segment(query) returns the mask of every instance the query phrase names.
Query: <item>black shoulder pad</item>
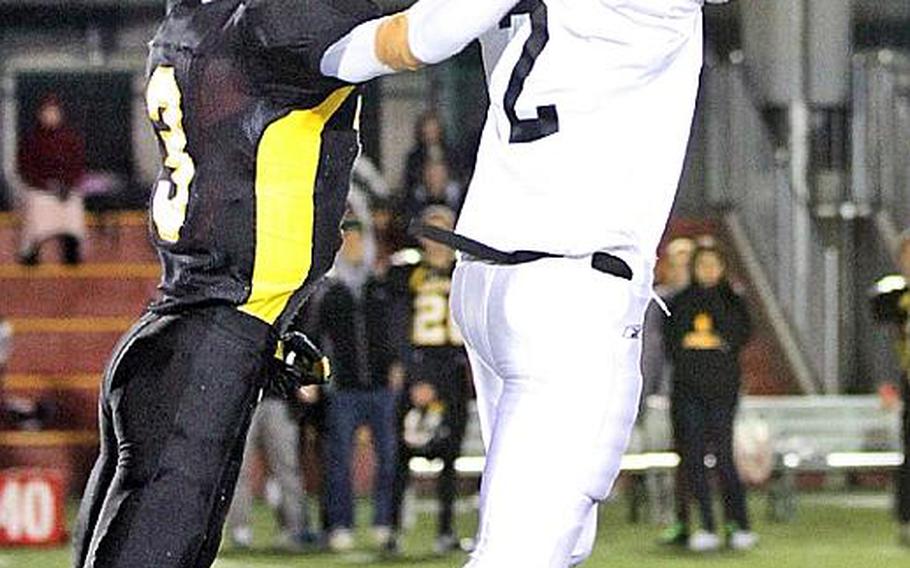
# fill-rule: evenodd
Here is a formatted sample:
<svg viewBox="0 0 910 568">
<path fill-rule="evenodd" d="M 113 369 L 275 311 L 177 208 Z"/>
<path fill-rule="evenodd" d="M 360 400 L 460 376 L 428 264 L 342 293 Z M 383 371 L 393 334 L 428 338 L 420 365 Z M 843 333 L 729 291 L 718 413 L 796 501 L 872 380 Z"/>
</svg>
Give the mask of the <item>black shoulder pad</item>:
<svg viewBox="0 0 910 568">
<path fill-rule="evenodd" d="M 261 46 L 267 49 L 289 49 L 305 56 L 311 69 L 318 69 L 320 61 L 325 50 L 359 24 L 380 15 L 380 11 L 371 0 L 254 0 L 248 3 L 248 21 L 252 35 Z"/>
</svg>

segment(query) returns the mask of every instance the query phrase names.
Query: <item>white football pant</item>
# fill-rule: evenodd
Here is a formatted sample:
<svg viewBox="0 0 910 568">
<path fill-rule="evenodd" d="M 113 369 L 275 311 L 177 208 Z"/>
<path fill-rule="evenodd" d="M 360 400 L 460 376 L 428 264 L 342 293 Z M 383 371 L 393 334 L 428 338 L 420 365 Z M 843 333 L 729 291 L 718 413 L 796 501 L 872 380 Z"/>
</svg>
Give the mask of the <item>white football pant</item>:
<svg viewBox="0 0 910 568">
<path fill-rule="evenodd" d="M 461 260 L 455 271 L 451 295 L 452 313 L 464 336 L 473 371 L 482 434 L 487 456 L 482 482 L 480 520 L 476 549 L 466 568 L 564 568 L 580 563 L 591 554 L 596 532 L 596 506 L 611 490 L 636 417 L 641 386 L 640 363 L 640 340 L 643 315 L 651 293 L 653 264 L 627 259 L 635 275 L 632 282 L 592 269 L 590 257 L 578 258 L 550 258 L 513 266 L 496 265 L 474 260 Z"/>
</svg>

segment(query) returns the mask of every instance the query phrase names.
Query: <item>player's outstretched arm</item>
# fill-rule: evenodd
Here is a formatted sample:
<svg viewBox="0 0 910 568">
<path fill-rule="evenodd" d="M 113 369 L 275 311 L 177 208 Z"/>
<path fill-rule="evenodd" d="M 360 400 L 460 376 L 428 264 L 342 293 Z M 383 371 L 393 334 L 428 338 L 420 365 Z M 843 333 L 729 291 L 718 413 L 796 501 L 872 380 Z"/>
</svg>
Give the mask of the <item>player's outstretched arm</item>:
<svg viewBox="0 0 910 568">
<path fill-rule="evenodd" d="M 321 61 L 321 71 L 324 75 L 338 78 L 347 82 L 358 83 L 383 75 L 406 70 L 413 70 L 428 64 L 438 63 L 458 53 L 473 40 L 495 25 L 517 4 L 520 0 L 419 0 L 408 9 L 390 16 L 369 21 L 359 25 L 326 51 Z"/>
</svg>

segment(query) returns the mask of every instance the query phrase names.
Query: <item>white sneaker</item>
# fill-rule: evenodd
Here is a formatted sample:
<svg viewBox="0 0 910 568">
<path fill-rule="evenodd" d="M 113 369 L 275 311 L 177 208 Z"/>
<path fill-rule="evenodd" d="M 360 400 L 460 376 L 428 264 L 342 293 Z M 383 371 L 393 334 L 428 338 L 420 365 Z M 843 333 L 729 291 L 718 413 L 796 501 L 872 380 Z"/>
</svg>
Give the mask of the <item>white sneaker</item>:
<svg viewBox="0 0 910 568">
<path fill-rule="evenodd" d="M 753 549 L 758 544 L 759 538 L 757 534 L 750 531 L 736 530 L 730 534 L 729 543 L 730 548 L 740 551 Z"/>
<path fill-rule="evenodd" d="M 352 550 L 355 545 L 353 534 L 351 530 L 346 528 L 339 528 L 331 531 L 327 543 L 330 550 L 334 552 L 344 552 Z"/>
<path fill-rule="evenodd" d="M 386 545 L 390 539 L 392 535 L 391 527 L 383 525 L 377 525 L 372 528 L 372 534 L 375 545 L 382 547 Z"/>
<path fill-rule="evenodd" d="M 715 551 L 719 549 L 721 545 L 721 540 L 716 534 L 700 529 L 692 533 L 688 540 L 688 549 L 694 552 L 706 552 Z"/>
<path fill-rule="evenodd" d="M 252 528 L 243 526 L 235 528 L 229 531 L 229 540 L 232 546 L 239 549 L 249 549 L 253 543 L 253 533 Z"/>
</svg>

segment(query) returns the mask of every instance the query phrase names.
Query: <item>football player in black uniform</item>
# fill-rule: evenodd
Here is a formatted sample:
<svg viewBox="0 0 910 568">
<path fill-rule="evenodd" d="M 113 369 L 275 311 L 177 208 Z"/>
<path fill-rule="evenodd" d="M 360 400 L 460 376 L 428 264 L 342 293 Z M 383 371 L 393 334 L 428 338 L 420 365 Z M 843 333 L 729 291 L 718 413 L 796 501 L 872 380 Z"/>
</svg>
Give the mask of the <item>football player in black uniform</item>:
<svg viewBox="0 0 910 568">
<path fill-rule="evenodd" d="M 455 548 L 457 544 L 453 520 L 453 507 L 456 494 L 456 477 L 455 462 L 460 452 L 467 422 L 467 406 L 470 395 L 468 364 L 463 338 L 451 317 L 448 307 L 455 257 L 453 249 L 426 239 L 421 239 L 421 257 L 415 262 L 394 267 L 389 272 L 390 284 L 397 298 L 393 328 L 399 347 L 398 358 L 403 367 L 406 378 L 399 406 L 399 454 L 394 495 L 395 513 L 394 526 L 396 534 L 400 528 L 402 500 L 409 477 L 409 463 L 412 457 L 440 458 L 444 464 L 437 480 L 437 493 L 440 505 L 436 551 L 441 553 Z M 454 226 L 454 213 L 446 206 L 427 207 L 419 217 L 423 225 L 449 230 Z M 394 537 L 389 543 L 392 549 L 398 545 Z"/>
<path fill-rule="evenodd" d="M 150 46 L 147 93 L 148 112 L 161 146 L 162 167 L 151 198 L 150 232 L 164 267 L 159 299 L 120 342 L 105 373 L 100 400 L 101 451 L 84 496 L 74 541 L 74 565 L 78 568 L 210 567 L 218 550 L 225 515 L 231 500 L 252 412 L 282 341 L 286 363 L 295 363 L 299 381 L 312 370 L 307 363 L 320 359 L 301 335 L 285 340 L 281 335 L 314 284 L 329 269 L 340 242 L 340 222 L 344 209 L 351 167 L 359 148 L 355 126 L 359 99 L 354 87 L 319 74 L 323 51 L 359 23 L 378 14 L 369 0 L 185 0 L 168 2 L 168 12 Z"/>
</svg>

